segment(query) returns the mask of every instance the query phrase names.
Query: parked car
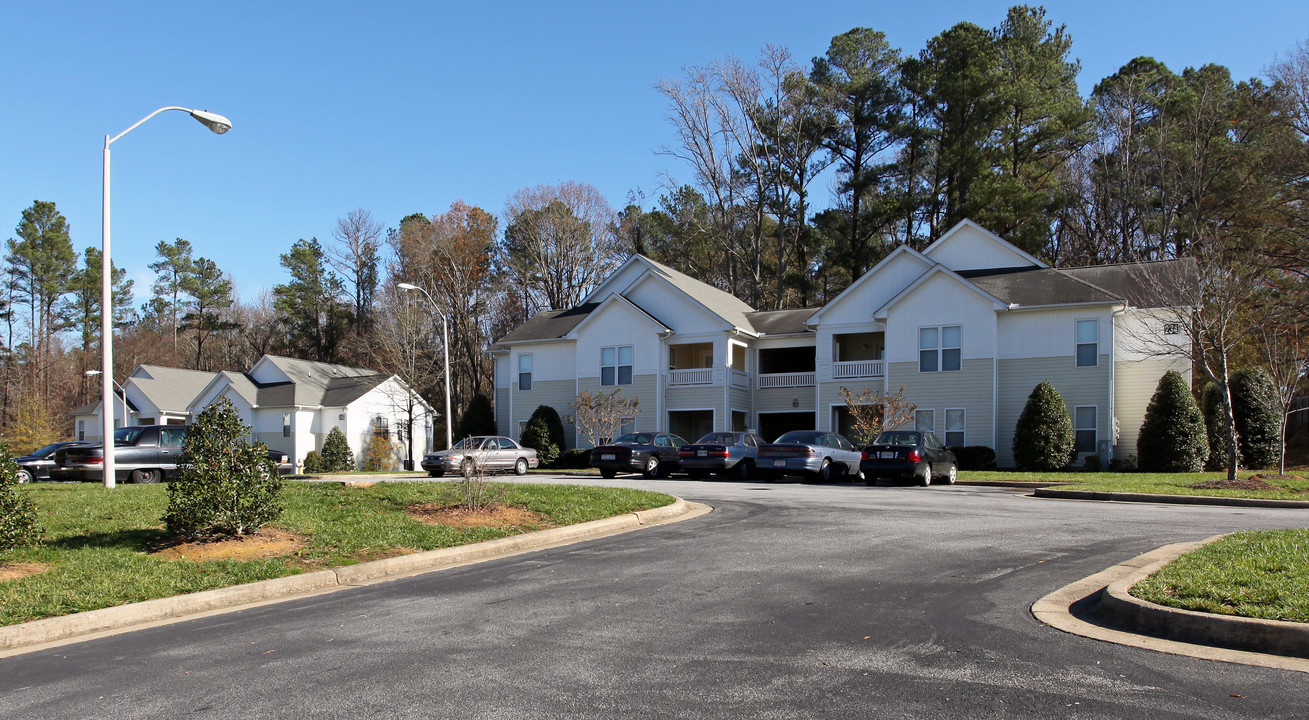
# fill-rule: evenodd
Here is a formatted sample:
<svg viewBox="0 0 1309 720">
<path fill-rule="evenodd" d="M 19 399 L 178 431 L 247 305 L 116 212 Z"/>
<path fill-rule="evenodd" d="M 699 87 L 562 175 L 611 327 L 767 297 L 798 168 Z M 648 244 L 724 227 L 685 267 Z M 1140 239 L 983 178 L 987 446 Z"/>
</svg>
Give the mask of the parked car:
<svg viewBox="0 0 1309 720">
<path fill-rule="evenodd" d="M 540 466 L 536 449 L 526 447 L 505 436 L 470 436 L 456 443 L 453 448 L 425 455 L 420 465 L 432 477 L 440 477 L 447 473 L 462 474 L 465 463 L 477 464 L 483 472 L 513 472 L 518 475 L 525 475 L 529 469 Z"/>
<path fill-rule="evenodd" d="M 702 437 L 695 443 L 682 447 L 679 454 L 681 467 L 693 478 L 702 479 L 712 472 L 732 479 L 747 480 L 753 472 L 759 446 L 766 444 L 760 436 L 745 432 L 712 432 Z"/>
<path fill-rule="evenodd" d="M 835 477 L 850 476 L 861 480 L 862 474 L 859 467 L 860 453 L 850 440 L 837 433 L 821 431 L 791 431 L 781 436 L 774 443 L 761 446 L 758 451 L 756 467 L 762 476 L 798 476 L 812 481 L 827 482 Z"/>
<path fill-rule="evenodd" d="M 618 472 L 640 472 L 647 478 L 666 476 L 680 467 L 680 449 L 688 444 L 679 436 L 667 433 L 639 432 L 622 435 L 612 442 L 595 448 L 591 451 L 590 465 L 600 469 L 602 477 L 609 479 L 615 477 Z"/>
<path fill-rule="evenodd" d="M 936 477 L 942 477 L 948 485 L 956 481 L 958 463 L 955 455 L 930 431 L 895 430 L 883 432 L 863 450 L 860 466 L 868 483 L 874 483 L 879 478 L 916 480 L 921 486 L 929 486 Z"/>
<path fill-rule="evenodd" d="M 13 458 L 14 462 L 20 467 L 17 476 L 18 483 L 26 483 L 50 479 L 50 470 L 55 464 L 53 457 L 56 452 L 63 448 L 90 444 L 82 441 L 63 441 L 47 445 L 29 454 Z"/>
<path fill-rule="evenodd" d="M 183 441 L 190 427 L 181 424 L 119 427 L 114 433 L 115 480 L 137 483 L 156 483 L 167 480 L 170 475 L 176 472 L 178 458 L 181 454 Z M 101 443 L 62 448 L 54 453 L 55 464 L 49 472 L 52 480 L 103 481 L 104 448 Z"/>
<path fill-rule="evenodd" d="M 287 475 L 295 473 L 295 465 L 287 454 L 281 451 L 269 448 L 267 452 L 269 458 L 277 467 L 278 475 Z"/>
</svg>

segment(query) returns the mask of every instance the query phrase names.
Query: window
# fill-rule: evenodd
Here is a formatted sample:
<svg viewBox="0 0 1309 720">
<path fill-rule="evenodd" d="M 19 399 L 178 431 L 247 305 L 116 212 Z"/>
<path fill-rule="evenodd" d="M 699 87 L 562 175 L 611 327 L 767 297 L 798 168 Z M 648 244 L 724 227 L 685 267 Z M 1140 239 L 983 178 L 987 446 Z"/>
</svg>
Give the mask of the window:
<svg viewBox="0 0 1309 720">
<path fill-rule="evenodd" d="M 618 433 L 620 436 L 636 432 L 636 428 L 635 419 L 631 417 L 620 419 L 620 427 Z"/>
<path fill-rule="evenodd" d="M 532 354 L 522 354 L 518 356 L 519 372 L 519 390 L 532 390 L 532 383 L 533 358 Z"/>
<path fill-rule="evenodd" d="M 944 442 L 946 446 L 966 446 L 966 413 L 965 409 L 945 409 L 945 435 Z"/>
<path fill-rule="evenodd" d="M 920 327 L 920 372 L 955 371 L 961 370 L 961 326 Z"/>
<path fill-rule="evenodd" d="M 626 385 L 632 384 L 633 346 L 601 347 L 601 386 Z"/>
<path fill-rule="evenodd" d="M 934 431 L 935 419 L 934 410 L 917 410 L 915 413 L 915 430 L 922 431 Z"/>
<path fill-rule="evenodd" d="M 283 422 L 282 425 L 282 431 L 283 437 L 291 437 L 291 421 L 292 417 L 290 413 L 284 413 L 282 417 Z"/>
<path fill-rule="evenodd" d="M 1077 453 L 1095 453 L 1097 440 L 1097 408 L 1093 406 L 1081 406 L 1074 409 L 1074 424 Z"/>
<path fill-rule="evenodd" d="M 1076 325 L 1076 367 L 1094 367 L 1098 365 L 1098 320 L 1077 320 Z"/>
<path fill-rule="evenodd" d="M 79 441 L 85 440 L 85 420 L 77 420 L 77 437 Z"/>
<path fill-rule="evenodd" d="M 374 435 L 390 439 L 389 419 L 379 415 L 375 419 Z"/>
</svg>

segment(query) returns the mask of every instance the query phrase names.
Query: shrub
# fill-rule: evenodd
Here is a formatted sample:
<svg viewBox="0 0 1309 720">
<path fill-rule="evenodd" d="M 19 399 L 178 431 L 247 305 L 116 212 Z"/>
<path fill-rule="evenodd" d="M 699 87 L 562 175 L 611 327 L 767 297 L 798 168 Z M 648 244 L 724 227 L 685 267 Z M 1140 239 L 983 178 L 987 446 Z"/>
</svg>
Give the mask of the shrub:
<svg viewBox="0 0 1309 720">
<path fill-rule="evenodd" d="M 1139 463 L 1142 470 L 1157 472 L 1195 472 L 1201 470 L 1209 453 L 1204 418 L 1181 374 L 1174 370 L 1169 370 L 1160 379 L 1146 411 L 1138 442 Z"/>
<path fill-rule="evenodd" d="M 0 552 L 19 547 L 31 545 L 38 542 L 42 531 L 31 498 L 20 492 L 17 474 L 20 468 L 12 461 L 7 445 L 0 441 Z"/>
<path fill-rule="evenodd" d="M 1017 422 L 1012 448 L 1015 461 L 1021 467 L 1032 470 L 1045 471 L 1059 469 L 1068 464 L 1074 450 L 1075 437 L 1071 419 L 1066 406 L 1056 389 L 1047 381 L 1042 381 L 1033 390 Z"/>
<path fill-rule="evenodd" d="M 563 422 L 558 412 L 552 406 L 540 405 L 533 413 L 533 418 L 540 417 L 545 421 L 549 439 L 561 453 L 567 448 L 567 444 Z"/>
<path fill-rule="evenodd" d="M 471 398 L 468 405 L 456 425 L 453 436 L 456 440 L 471 436 L 490 435 L 497 434 L 492 403 L 485 395 L 478 393 Z"/>
<path fill-rule="evenodd" d="M 1092 454 L 1085 457 L 1083 461 L 1083 470 L 1090 472 L 1098 472 L 1102 470 L 1102 465 L 1100 457 L 1097 455 Z"/>
<path fill-rule="evenodd" d="M 1136 456 L 1129 456 L 1125 457 L 1116 457 L 1111 459 L 1109 465 L 1109 470 L 1113 472 L 1131 472 L 1137 470 L 1136 463 Z"/>
<path fill-rule="evenodd" d="M 959 470 L 987 470 L 995 467 L 996 452 L 988 446 L 976 446 L 954 446 L 949 449 L 956 455 Z"/>
<path fill-rule="evenodd" d="M 316 474 L 326 472 L 326 466 L 320 454 L 317 450 L 311 450 L 306 455 L 303 462 L 303 472 L 310 474 Z"/>
<path fill-rule="evenodd" d="M 333 427 L 325 439 L 321 454 L 325 472 L 336 472 L 352 470 L 356 469 L 355 459 L 349 447 L 345 437 L 339 428 Z"/>
<path fill-rule="evenodd" d="M 1276 387 L 1267 372 L 1261 367 L 1234 372 L 1230 379 L 1234 417 L 1238 436 L 1238 444 L 1241 467 L 1256 469 L 1275 466 L 1278 462 L 1280 450 L 1282 417 Z"/>
<path fill-rule="evenodd" d="M 1210 383 L 1205 386 L 1201 399 L 1202 409 L 1206 425 L 1206 434 L 1209 450 L 1205 465 L 1206 469 L 1215 470 L 1225 468 L 1227 464 L 1227 457 L 1228 437 L 1225 425 L 1221 391 L 1217 384 Z"/>
<path fill-rule="evenodd" d="M 395 445 L 384 435 L 376 432 L 371 438 L 365 450 L 364 471 L 387 471 L 396 469 L 395 452 Z"/>
<path fill-rule="evenodd" d="M 549 428 L 544 417 L 534 414 L 528 422 L 521 436 L 520 441 L 524 446 L 535 449 L 541 464 L 546 465 L 553 463 L 559 455 L 561 450 L 550 438 Z"/>
<path fill-rule="evenodd" d="M 583 448 L 574 448 L 561 453 L 552 466 L 554 469 L 584 469 L 590 467 L 590 450 Z"/>
<path fill-rule="evenodd" d="M 279 516 L 283 509 L 281 498 L 282 481 L 263 443 L 250 443 L 243 438 L 250 432 L 229 400 L 222 398 L 199 414 L 183 442 L 183 452 L 177 473 L 168 486 L 169 504 L 163 518 L 167 531 L 178 537 L 238 536 L 248 534 Z"/>
</svg>

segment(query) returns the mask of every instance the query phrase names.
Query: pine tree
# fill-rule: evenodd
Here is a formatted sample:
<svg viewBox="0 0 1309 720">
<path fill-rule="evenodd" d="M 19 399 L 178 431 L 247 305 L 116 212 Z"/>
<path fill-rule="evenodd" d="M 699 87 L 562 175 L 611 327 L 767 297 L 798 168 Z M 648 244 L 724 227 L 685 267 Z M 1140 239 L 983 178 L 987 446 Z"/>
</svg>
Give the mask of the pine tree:
<svg viewBox="0 0 1309 720">
<path fill-rule="evenodd" d="M 535 449 L 541 464 L 546 465 L 555 462 L 562 449 L 551 441 L 548 425 L 544 417 L 534 414 L 527 423 L 521 436 L 520 441 L 523 446 Z"/>
<path fill-rule="evenodd" d="M 1196 472 L 1202 469 L 1209 452 L 1204 418 L 1181 374 L 1171 369 L 1161 377 L 1147 408 L 1138 443 L 1138 466 L 1142 471 L 1165 472 Z"/>
<path fill-rule="evenodd" d="M 1066 405 L 1057 391 L 1048 381 L 1042 381 L 1033 390 L 1017 422 L 1012 448 L 1015 461 L 1025 469 L 1041 471 L 1056 470 L 1069 464 L 1075 445 L 1075 434 Z"/>
<path fill-rule="evenodd" d="M 333 427 L 326 437 L 321 454 L 325 472 L 338 472 L 356 469 L 355 460 L 352 452 L 344 435 L 339 428 Z"/>
<path fill-rule="evenodd" d="M 485 395 L 478 393 L 472 397 L 455 428 L 454 437 L 456 441 L 469 436 L 490 435 L 497 433 L 494 416 L 494 411 L 490 401 Z"/>
</svg>

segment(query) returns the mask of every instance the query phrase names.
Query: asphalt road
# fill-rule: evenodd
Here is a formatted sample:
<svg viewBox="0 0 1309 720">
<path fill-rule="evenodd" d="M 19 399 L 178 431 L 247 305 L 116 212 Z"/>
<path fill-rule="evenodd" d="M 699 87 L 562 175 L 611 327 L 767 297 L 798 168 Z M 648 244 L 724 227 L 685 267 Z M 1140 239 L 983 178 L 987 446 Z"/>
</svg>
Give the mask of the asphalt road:
<svg viewBox="0 0 1309 720">
<path fill-rule="evenodd" d="M 620 478 L 612 483 L 663 490 L 716 508 L 704 517 L 536 553 L 0 659 L 0 718 L 259 717 L 629 718 L 634 717 L 721 718 L 1289 718 L 1309 715 L 1304 674 L 1180 657 L 1068 635 L 1039 623 L 1029 613 L 1031 603 L 1054 589 L 1158 546 L 1240 529 L 1309 526 L 1309 511 L 1080 502 L 1026 498 L 1019 489 L 825 486 Z"/>
</svg>

